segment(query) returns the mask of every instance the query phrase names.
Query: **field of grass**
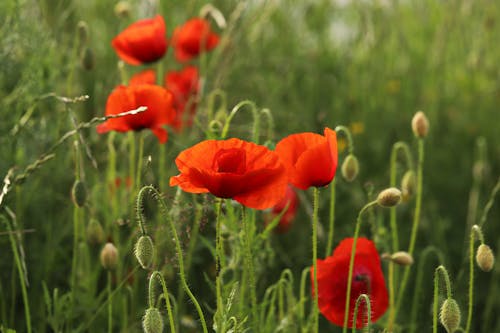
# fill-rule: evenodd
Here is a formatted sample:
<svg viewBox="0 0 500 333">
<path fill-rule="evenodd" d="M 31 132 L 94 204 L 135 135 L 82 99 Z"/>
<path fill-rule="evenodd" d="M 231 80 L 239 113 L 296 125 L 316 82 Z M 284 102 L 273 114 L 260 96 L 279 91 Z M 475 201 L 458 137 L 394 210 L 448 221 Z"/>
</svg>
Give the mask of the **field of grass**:
<svg viewBox="0 0 500 333">
<path fill-rule="evenodd" d="M 372 332 L 500 332 L 500 270 L 496 264 L 488 272 L 489 253 L 475 261 L 479 245 L 487 244 L 496 258 L 500 257 L 500 2 L 485 0 L 411 0 L 347 1 L 333 0 L 213 1 L 209 7 L 205 1 L 5 0 L 0 1 L 0 175 L 0 332 L 161 332 L 147 323 L 162 320 L 165 332 L 347 332 L 318 312 L 313 290 L 313 258 L 326 259 L 344 238 L 366 237 L 375 243 L 389 296 L 387 309 L 370 324 Z M 194 194 L 169 184 L 171 177 L 181 174 L 175 161 L 181 152 L 205 140 L 236 138 L 260 144 L 275 152 L 277 142 L 290 135 L 309 131 L 323 135 L 325 126 L 337 132 L 338 167 L 332 184 L 296 191 L 299 201 L 289 230 L 278 232 L 280 219 L 267 209 L 252 209 L 232 195 Z M 179 131 L 167 125 L 168 139 L 163 145 L 150 130 L 98 133 L 96 127 L 103 123 L 108 97 L 116 87 L 143 70 L 154 69 L 162 86 L 164 73 L 180 70 L 187 64 L 197 67 L 200 77 L 193 122 Z M 133 22 L 159 14 L 164 18 L 169 47 L 159 61 L 134 66 L 121 61 L 110 42 Z M 216 47 L 183 63 L 176 60 L 173 32 L 188 20 L 204 14 L 219 39 Z M 412 194 L 395 207 L 385 208 L 376 206 L 378 193 L 392 186 L 406 191 L 409 185 Z M 147 235 L 153 242 L 154 253 L 144 244 L 138 252 L 153 262 L 144 270 L 133 253 L 137 240 Z M 428 134 L 415 136 L 411 121 L 419 110 L 428 120 Z M 350 182 L 341 166 L 351 153 L 359 160 L 359 170 Z M 401 250 L 414 261 L 407 267 L 387 257 Z M 456 310 L 442 311 L 453 299 L 458 305 L 462 317 L 455 328 Z M 409 170 L 413 173 L 413 184 L 400 184 Z M 365 319 L 366 306 L 362 305 L 359 316 Z M 359 283 L 355 262 L 353 283 Z"/>
</svg>

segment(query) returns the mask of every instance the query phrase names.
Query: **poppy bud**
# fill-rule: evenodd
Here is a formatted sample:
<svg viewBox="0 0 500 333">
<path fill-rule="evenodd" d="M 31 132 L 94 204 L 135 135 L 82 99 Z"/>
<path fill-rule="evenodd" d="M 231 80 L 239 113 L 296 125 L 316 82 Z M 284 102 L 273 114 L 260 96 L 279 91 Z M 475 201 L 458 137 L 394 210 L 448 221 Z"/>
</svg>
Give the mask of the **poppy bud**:
<svg viewBox="0 0 500 333">
<path fill-rule="evenodd" d="M 403 176 L 401 183 L 402 195 L 402 201 L 405 202 L 409 201 L 416 191 L 416 185 L 415 174 L 413 170 L 408 170 Z"/>
<path fill-rule="evenodd" d="M 415 136 L 419 138 L 423 138 L 426 137 L 429 129 L 429 123 L 427 118 L 423 112 L 422 111 L 418 111 L 414 116 L 411 123 L 412 130 Z"/>
<path fill-rule="evenodd" d="M 94 54 L 91 48 L 89 47 L 85 47 L 82 51 L 81 55 L 80 56 L 80 61 L 81 65 L 84 69 L 89 71 L 93 69 L 95 64 L 94 59 Z"/>
<path fill-rule="evenodd" d="M 154 256 L 154 245 L 151 237 L 142 235 L 138 240 L 135 245 L 134 253 L 138 261 L 142 268 L 147 269 L 151 264 L 153 260 Z"/>
<path fill-rule="evenodd" d="M 91 219 L 88 225 L 86 230 L 87 236 L 87 240 L 90 244 L 94 245 L 101 244 L 104 240 L 104 231 L 100 223 L 95 219 Z"/>
<path fill-rule="evenodd" d="M 447 298 L 443 303 L 441 307 L 440 315 L 440 319 L 441 323 L 445 328 L 448 333 L 452 333 L 456 331 L 460 325 L 461 315 L 459 307 L 456 301 L 452 298 Z"/>
<path fill-rule="evenodd" d="M 488 245 L 482 244 L 478 247 L 476 255 L 476 261 L 479 267 L 482 271 L 488 272 L 492 270 L 494 263 L 494 257 L 493 253 L 491 249 Z"/>
<path fill-rule="evenodd" d="M 414 261 L 412 256 L 407 252 L 403 251 L 400 251 L 393 253 L 390 258 L 393 262 L 399 265 L 404 266 L 408 266 L 412 265 Z"/>
<path fill-rule="evenodd" d="M 351 182 L 355 179 L 359 172 L 359 164 L 358 160 L 353 154 L 349 154 L 345 159 L 341 167 L 341 172 L 343 177 L 347 182 Z"/>
<path fill-rule="evenodd" d="M 72 195 L 72 199 L 75 205 L 79 207 L 83 207 L 85 203 L 87 196 L 87 194 L 85 186 L 83 182 L 79 180 L 76 180 L 73 185 L 71 195 Z"/>
<path fill-rule="evenodd" d="M 116 248 L 112 243 L 108 242 L 109 243 L 106 243 L 102 250 L 100 254 L 100 260 L 103 267 L 107 270 L 113 270 L 116 268 L 118 259 L 118 253 Z"/>
<path fill-rule="evenodd" d="M 377 198 L 377 202 L 380 206 L 385 207 L 391 207 L 395 206 L 399 204 L 401 200 L 401 192 L 399 189 L 392 187 L 393 188 L 388 188 L 380 192 Z"/>
<path fill-rule="evenodd" d="M 88 39 L 88 26 L 86 22 L 84 21 L 79 21 L 77 25 L 78 37 L 81 45 L 83 45 L 87 43 Z"/>
<path fill-rule="evenodd" d="M 130 5 L 128 2 L 124 1 L 120 1 L 115 5 L 114 10 L 115 15 L 120 18 L 128 18 L 130 14 Z"/>
<path fill-rule="evenodd" d="M 159 333 L 163 332 L 163 320 L 161 315 L 158 309 L 153 307 L 151 307 L 146 310 L 142 323 L 143 329 L 145 333 Z"/>
</svg>

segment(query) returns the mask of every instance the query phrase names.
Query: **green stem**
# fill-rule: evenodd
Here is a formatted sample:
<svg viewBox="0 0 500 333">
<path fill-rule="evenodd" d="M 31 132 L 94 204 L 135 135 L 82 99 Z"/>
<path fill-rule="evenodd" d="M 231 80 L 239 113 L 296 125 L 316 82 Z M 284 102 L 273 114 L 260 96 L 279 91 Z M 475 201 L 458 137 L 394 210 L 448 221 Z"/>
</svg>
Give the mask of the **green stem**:
<svg viewBox="0 0 500 333">
<path fill-rule="evenodd" d="M 304 316 L 305 318 L 304 304 L 306 300 L 306 284 L 308 276 L 310 276 L 310 267 L 305 267 L 307 268 L 304 268 L 301 274 L 300 287 L 299 309 L 299 320 L 300 326 L 304 332 Z"/>
<path fill-rule="evenodd" d="M 159 182 L 159 188 L 161 192 L 164 192 L 166 188 L 166 178 L 167 180 L 166 173 L 167 168 L 166 157 L 166 145 L 164 144 L 160 144 L 159 147 L 159 158 L 158 163 L 159 173 L 159 179 L 158 184 Z"/>
<path fill-rule="evenodd" d="M 118 212 L 118 190 L 115 186 L 116 174 L 116 150 L 114 146 L 114 140 L 116 132 L 113 131 L 108 134 L 107 147 L 108 145 L 108 163 L 107 178 L 106 185 L 108 186 L 109 196 L 111 198 L 112 214 L 110 220 L 117 218 Z"/>
<path fill-rule="evenodd" d="M 244 206 L 242 211 L 243 217 L 244 245 L 245 258 L 246 264 L 245 266 L 248 270 L 248 277 L 250 296 L 251 306 L 253 325 L 257 332 L 258 332 L 259 323 L 257 309 L 256 283 L 254 265 L 251 248 L 252 242 L 252 238 L 251 225 L 248 219 L 248 214 L 246 214 L 246 209 Z"/>
<path fill-rule="evenodd" d="M 112 278 L 111 274 L 112 274 L 110 270 L 108 270 L 107 273 L 107 283 L 108 303 L 108 333 L 112 333 L 112 301 L 111 282 Z"/>
<path fill-rule="evenodd" d="M 216 254 L 216 273 L 217 271 L 216 280 L 216 291 L 217 309 L 215 318 L 218 330 L 219 328 L 222 333 L 225 330 L 224 309 L 222 291 L 222 270 L 223 244 L 223 240 L 221 236 L 222 229 L 221 217 L 221 213 L 222 199 L 218 198 L 216 200 L 216 244 L 215 248 Z"/>
<path fill-rule="evenodd" d="M 472 321 L 473 307 L 473 302 L 474 280 L 474 246 L 475 236 L 477 235 L 481 242 L 484 243 L 484 239 L 480 227 L 474 225 L 471 229 L 470 233 L 469 254 L 469 278 L 468 301 L 468 312 L 466 325 L 465 332 L 469 333 Z"/>
<path fill-rule="evenodd" d="M 329 218 L 329 227 L 327 245 L 325 253 L 325 257 L 331 255 L 333 246 L 334 229 L 335 211 L 335 205 L 336 193 L 335 189 L 336 185 L 335 178 L 330 185 L 330 197 Z"/>
<path fill-rule="evenodd" d="M 447 297 L 447 299 L 451 299 L 452 296 L 451 291 L 451 284 L 447 270 L 444 266 L 441 265 L 436 268 L 434 276 L 434 286 L 433 309 L 433 333 L 437 333 L 438 301 L 438 291 L 439 274 L 440 272 L 445 282 Z"/>
<path fill-rule="evenodd" d="M 317 333 L 319 328 L 319 314 L 318 297 L 317 262 L 317 227 L 318 221 L 319 199 L 319 190 L 316 186 L 313 189 L 313 208 L 312 231 L 312 245 L 313 259 L 312 257 L 313 265 L 313 281 L 314 289 L 313 312 L 313 332 Z"/>
<path fill-rule="evenodd" d="M 148 304 L 150 308 L 155 307 L 154 292 L 154 287 L 153 283 L 156 278 L 160 283 L 162 287 L 163 294 L 165 299 L 167 312 L 169 320 L 170 330 L 172 332 L 176 332 L 174 322 L 173 314 L 169 296 L 166 284 L 164 279 L 160 272 L 154 271 L 151 276 L 149 283 Z"/>
<path fill-rule="evenodd" d="M 413 256 L 413 254 L 420 218 L 422 195 L 423 164 L 424 160 L 424 141 L 421 137 L 418 140 L 418 153 L 417 176 L 417 180 L 416 201 L 415 210 L 409 245 L 408 253 Z M 395 318 L 398 312 L 401 305 L 404 294 L 408 281 L 411 266 L 407 266 L 404 272 L 402 282 L 401 282 L 398 294 L 395 311 Z"/>
<path fill-rule="evenodd" d="M 137 163 L 137 167 L 136 174 L 134 180 L 134 193 L 136 193 L 141 187 L 142 164 L 143 160 L 144 142 L 144 133 L 139 133 L 139 151 Z"/>
<path fill-rule="evenodd" d="M 395 320 L 394 313 L 394 264 L 391 259 L 391 261 L 389 261 L 388 276 L 389 275 L 388 281 L 389 287 L 389 317 L 388 322 L 387 329 L 388 333 L 393 331 L 394 318 Z"/>
<path fill-rule="evenodd" d="M 20 259 L 18 251 L 16 242 L 15 233 L 8 220 L 4 215 L 0 215 L 6 225 L 8 233 L 12 251 L 14 255 L 14 259 L 16 266 L 19 278 L 24 306 L 25 314 L 26 328 L 28 333 L 31 333 L 31 321 L 30 310 L 27 292 L 26 285 L 24 278 L 25 274 L 23 272 L 23 268 Z"/>
<path fill-rule="evenodd" d="M 335 127 L 335 132 L 339 133 L 343 133 L 346 136 L 347 140 L 347 145 L 348 153 L 351 154 L 353 153 L 354 149 L 352 136 L 350 130 L 345 126 L 340 125 Z"/>
<path fill-rule="evenodd" d="M 348 275 L 346 296 L 345 303 L 345 310 L 343 328 L 343 333 L 347 333 L 350 305 L 351 292 L 352 282 L 352 278 L 354 266 L 354 262 L 355 254 L 356 250 L 357 240 L 359 236 L 359 232 L 361 223 L 361 218 L 364 212 L 368 210 L 371 207 L 377 204 L 376 200 L 365 205 L 360 211 L 357 218 L 353 240 L 349 265 L 349 270 Z"/>
<path fill-rule="evenodd" d="M 131 181 L 135 183 L 132 184 L 132 189 L 134 189 L 139 188 L 135 181 L 136 172 L 135 168 L 136 164 L 136 154 L 135 133 L 133 132 L 129 132 L 128 134 L 129 148 L 129 176 Z M 134 194 L 134 190 L 131 190 L 130 197 L 131 203 L 131 207 L 133 202 L 135 193 Z"/>
<path fill-rule="evenodd" d="M 356 323 L 357 321 L 358 308 L 361 301 L 364 301 L 366 306 L 366 313 L 367 323 L 364 329 L 367 332 L 371 332 L 370 328 L 371 324 L 371 303 L 368 295 L 366 294 L 361 294 L 357 299 L 355 305 L 355 307 L 353 317 L 353 323 Z M 353 324 L 352 331 L 352 333 L 356 333 L 356 326 L 357 325 Z M 391 332 L 393 331 L 388 331 Z"/>
<path fill-rule="evenodd" d="M 225 122 L 221 135 L 221 139 L 225 139 L 229 130 L 230 125 L 232 120 L 236 114 L 246 105 L 250 106 L 250 109 L 253 115 L 254 120 L 252 134 L 253 142 L 258 143 L 259 135 L 259 122 L 260 116 L 256 106 L 254 102 L 246 100 L 237 104 L 231 111 Z"/>
</svg>

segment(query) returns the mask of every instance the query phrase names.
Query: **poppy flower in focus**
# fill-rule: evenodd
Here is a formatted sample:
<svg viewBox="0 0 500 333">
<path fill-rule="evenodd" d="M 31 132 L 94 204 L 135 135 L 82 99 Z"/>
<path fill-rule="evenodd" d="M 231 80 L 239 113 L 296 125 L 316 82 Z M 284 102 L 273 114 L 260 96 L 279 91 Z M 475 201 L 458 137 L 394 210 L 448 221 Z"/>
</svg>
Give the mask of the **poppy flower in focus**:
<svg viewBox="0 0 500 333">
<path fill-rule="evenodd" d="M 181 152 L 176 159 L 175 162 L 181 174 L 170 178 L 170 186 L 180 186 L 182 190 L 191 193 L 205 193 L 209 192 L 220 198 L 231 198 L 250 208 L 265 209 L 276 205 L 284 196 L 287 184 L 285 169 L 277 155 L 266 147 L 238 139 L 234 138 L 226 140 L 205 140 Z"/>
<path fill-rule="evenodd" d="M 159 86 L 146 84 L 139 84 L 137 85 L 125 86 L 121 85 L 114 89 L 107 99 L 105 115 L 114 115 L 136 109 L 142 106 L 146 106 L 147 110 L 138 114 L 109 119 L 105 122 L 97 126 L 97 133 L 104 133 L 111 131 L 125 132 L 131 130 L 136 131 L 148 128 L 156 135 L 161 143 L 165 143 L 168 137 L 168 133 L 162 126 L 166 124 L 170 124 L 175 118 L 175 112 L 172 106 L 173 96 L 167 89 Z"/>
<path fill-rule="evenodd" d="M 266 217 L 266 224 L 269 223 L 277 216 L 283 213 L 278 224 L 275 230 L 278 233 L 284 233 L 289 230 L 294 219 L 297 211 L 298 205 L 298 198 L 296 193 L 292 186 L 288 185 L 286 190 L 285 195 L 276 205 L 272 207 L 271 211 Z M 284 213 L 283 212 L 286 209 Z"/>
<path fill-rule="evenodd" d="M 175 49 L 175 57 L 180 62 L 185 62 L 197 56 L 204 51 L 209 51 L 216 47 L 219 41 L 219 36 L 211 31 L 210 23 L 206 20 L 201 18 L 194 18 L 187 21 L 182 26 L 175 28 L 172 39 L 172 44 Z"/>
<path fill-rule="evenodd" d="M 154 70 L 150 69 L 148 69 L 135 74 L 131 77 L 129 81 L 129 85 L 148 84 L 153 84 L 153 86 L 156 82 L 156 75 Z"/>
<path fill-rule="evenodd" d="M 337 166 L 337 143 L 335 131 L 325 127 L 324 136 L 310 132 L 294 134 L 286 137 L 277 143 L 275 150 L 278 154 L 287 168 L 289 176 L 289 182 L 298 188 L 304 190 L 312 186 L 319 187 L 328 185 L 334 178 Z"/>
<path fill-rule="evenodd" d="M 318 301 L 320 312 L 331 322 L 342 327 L 344 323 L 349 266 L 350 259 L 353 242 L 353 238 L 346 238 L 337 246 L 332 255 L 323 260 L 317 259 Z M 378 253 L 373 242 L 365 238 L 358 238 L 355 252 L 350 300 L 348 325 L 350 329 L 353 325 L 353 317 L 356 299 L 362 294 L 369 295 L 371 306 L 371 319 L 373 323 L 384 314 L 388 306 L 388 295 Z M 358 308 L 358 313 L 356 321 L 356 328 L 362 328 L 365 321 L 366 307 L 363 301 Z M 314 286 L 313 267 L 311 267 L 311 281 Z"/>
<path fill-rule="evenodd" d="M 197 102 L 196 100 L 199 89 L 199 80 L 198 69 L 193 66 L 188 66 L 179 71 L 170 71 L 165 76 L 165 87 L 172 92 L 174 99 L 174 108 L 176 109 L 177 115 L 176 119 L 174 122 L 173 127 L 180 130 L 184 124 L 191 125 L 193 120 L 194 113 L 196 112 Z"/>
<path fill-rule="evenodd" d="M 127 63 L 133 65 L 139 65 L 145 63 L 150 63 L 160 59 L 165 53 L 167 48 L 166 29 L 165 23 L 162 16 L 158 15 L 153 18 L 140 20 L 130 25 L 112 40 L 112 45 L 120 58 Z"/>
</svg>

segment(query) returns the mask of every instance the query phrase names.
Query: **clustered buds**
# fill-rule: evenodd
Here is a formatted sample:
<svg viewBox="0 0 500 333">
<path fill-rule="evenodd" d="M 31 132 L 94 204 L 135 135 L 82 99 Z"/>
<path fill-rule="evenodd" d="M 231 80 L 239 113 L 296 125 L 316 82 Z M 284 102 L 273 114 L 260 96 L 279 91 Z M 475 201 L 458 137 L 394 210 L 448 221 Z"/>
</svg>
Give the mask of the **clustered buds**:
<svg viewBox="0 0 500 333">
<path fill-rule="evenodd" d="M 154 256 L 154 247 L 152 239 L 146 235 L 142 235 L 138 240 L 135 245 L 134 253 L 138 261 L 142 268 L 146 269 L 152 264 Z"/>
<path fill-rule="evenodd" d="M 341 173 L 344 179 L 349 182 L 353 181 L 355 179 L 359 172 L 359 164 L 358 160 L 353 154 L 349 154 L 345 159 L 341 167 Z"/>
<path fill-rule="evenodd" d="M 393 207 L 399 204 L 401 200 L 402 195 L 400 190 L 396 188 L 392 187 L 384 190 L 380 192 L 377 198 L 377 202 L 380 206 L 385 207 Z"/>
<path fill-rule="evenodd" d="M 492 270 L 494 263 L 494 257 L 493 253 L 491 249 L 488 245 L 484 244 L 482 244 L 478 247 L 476 255 L 476 261 L 479 267 L 482 271 L 488 272 Z"/>
<path fill-rule="evenodd" d="M 71 193 L 74 204 L 79 207 L 83 207 L 86 201 L 87 196 L 87 192 L 85 186 L 83 182 L 79 180 L 76 180 L 73 185 Z"/>
<path fill-rule="evenodd" d="M 415 136 L 419 138 L 423 138 L 427 136 L 429 128 L 429 123 L 427 118 L 423 112 L 422 111 L 418 111 L 414 116 L 411 123 L 412 130 Z"/>
<path fill-rule="evenodd" d="M 456 301 L 452 298 L 447 298 L 443 303 L 441 307 L 440 315 L 440 319 L 441 323 L 445 328 L 448 333 L 452 333 L 456 331 L 460 324 L 461 316 L 460 309 Z"/>
<path fill-rule="evenodd" d="M 161 315 L 158 309 L 153 307 L 151 307 L 146 310 L 142 323 L 143 329 L 145 333 L 159 333 L 163 332 L 163 320 Z"/>
<path fill-rule="evenodd" d="M 109 243 L 106 243 L 102 250 L 100 254 L 100 260 L 103 267 L 107 270 L 113 270 L 117 267 L 118 257 L 118 252 L 116 248 L 112 243 L 108 242 Z"/>
</svg>

